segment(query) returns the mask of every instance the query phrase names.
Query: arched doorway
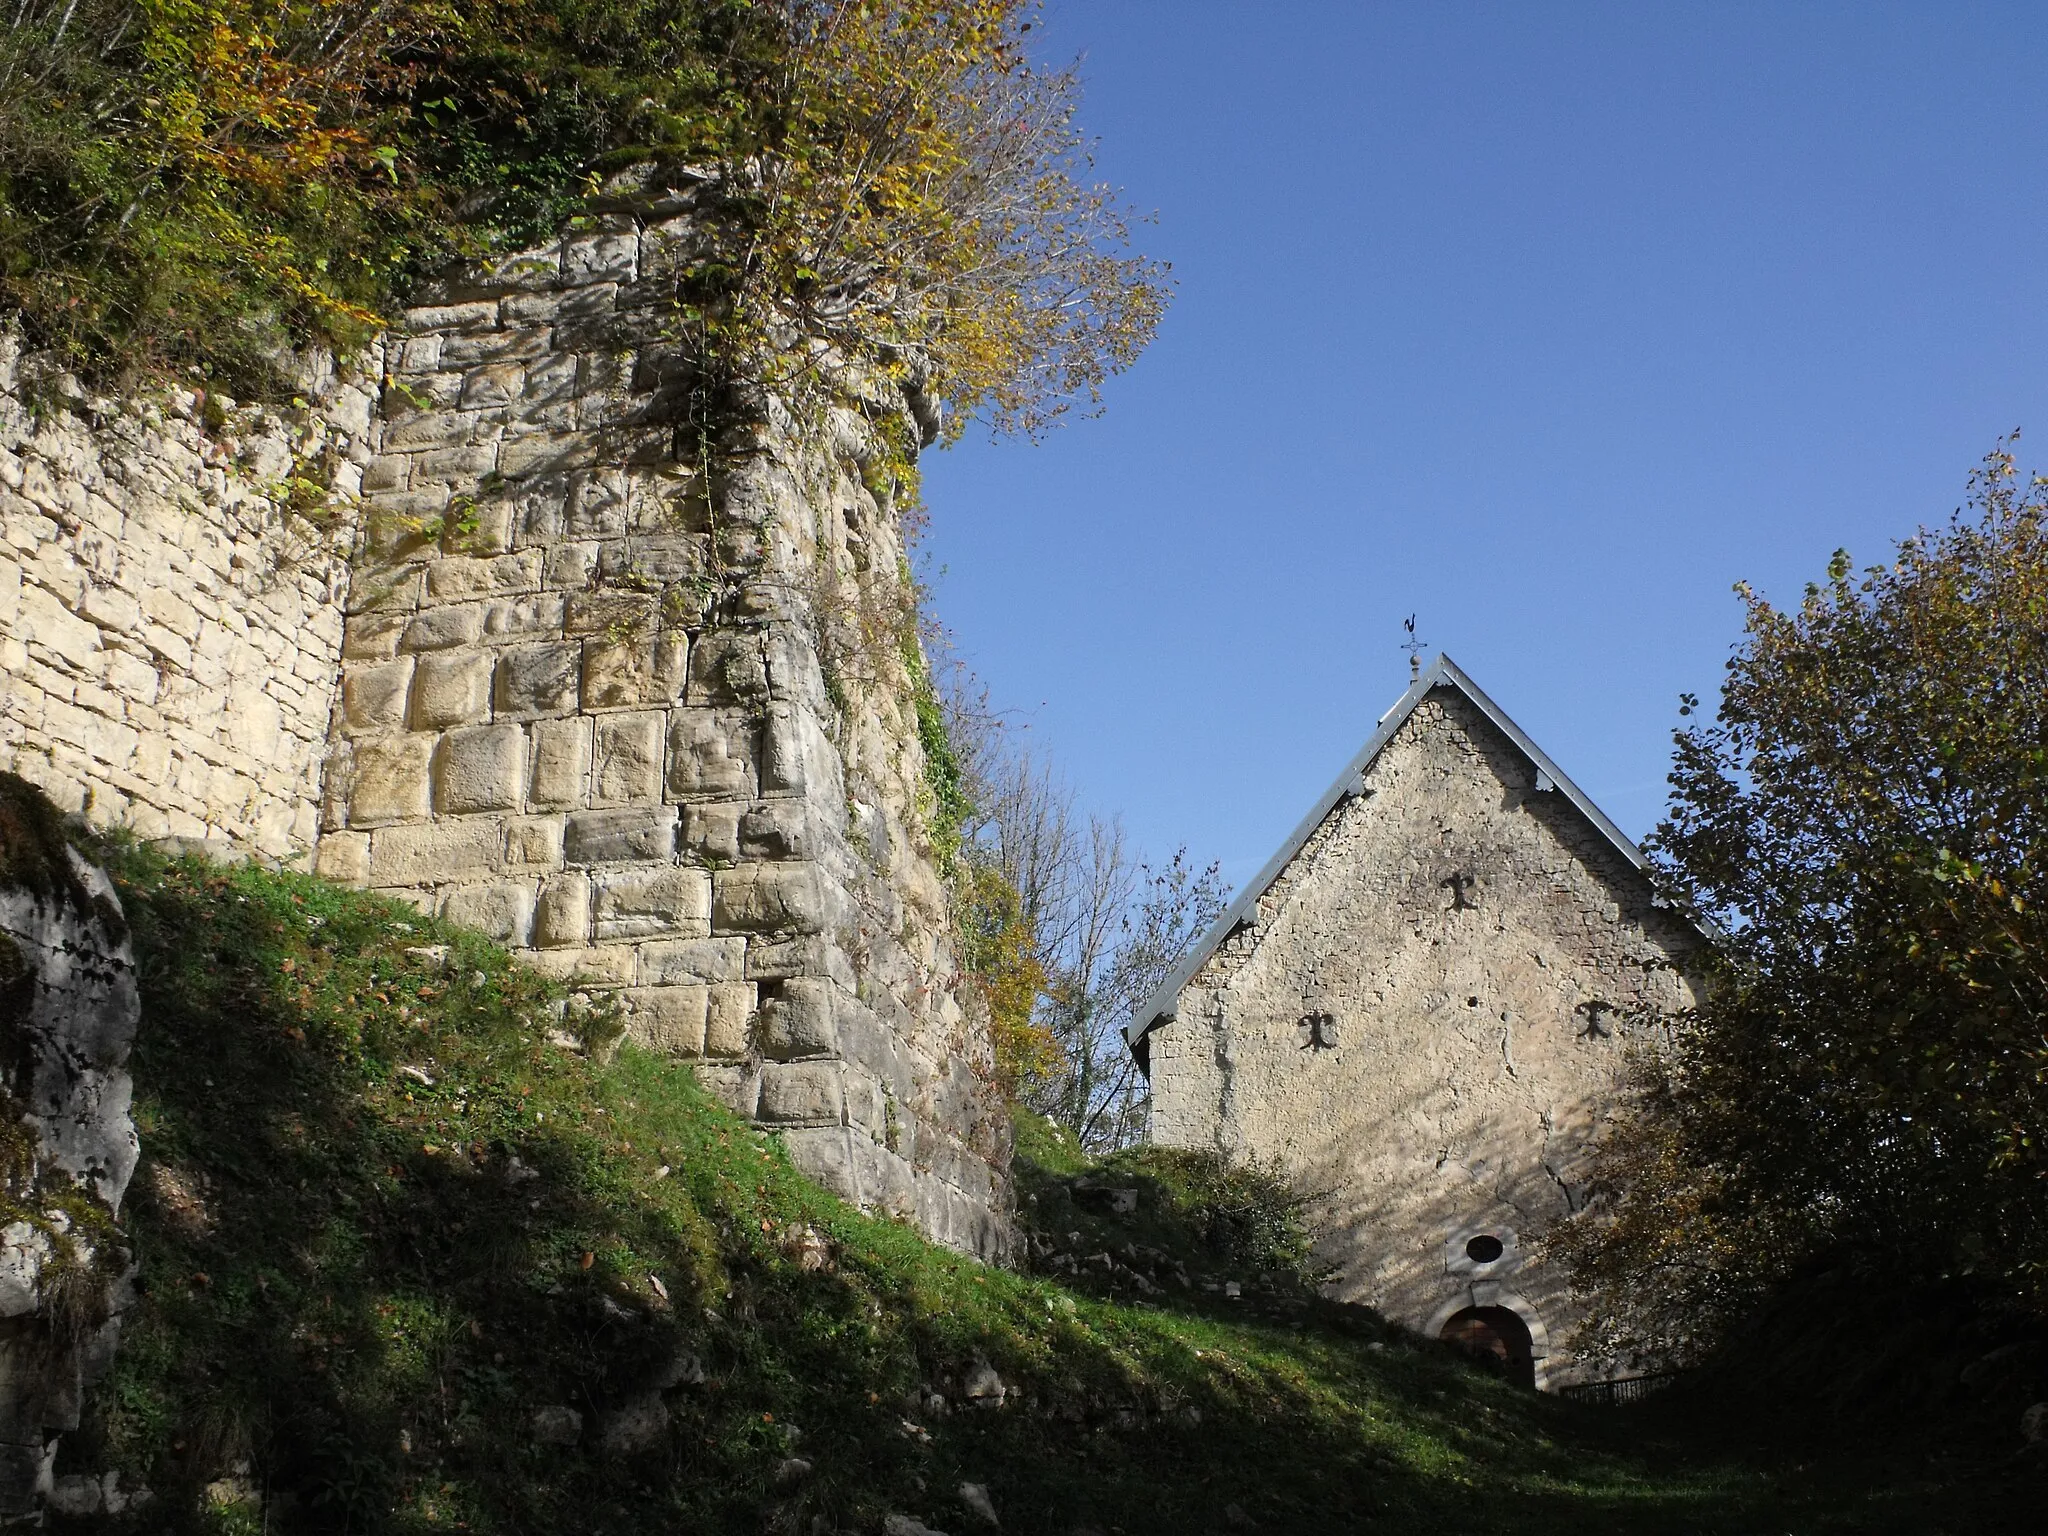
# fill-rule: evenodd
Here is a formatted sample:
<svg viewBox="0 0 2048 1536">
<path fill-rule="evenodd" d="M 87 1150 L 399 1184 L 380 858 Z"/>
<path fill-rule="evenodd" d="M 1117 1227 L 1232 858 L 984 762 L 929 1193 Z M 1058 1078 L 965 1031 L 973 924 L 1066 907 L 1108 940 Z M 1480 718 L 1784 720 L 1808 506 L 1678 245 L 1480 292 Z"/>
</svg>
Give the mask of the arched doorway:
<svg viewBox="0 0 2048 1536">
<path fill-rule="evenodd" d="M 1530 1331 L 1520 1316 L 1504 1306 L 1467 1307 L 1454 1313 L 1443 1325 L 1438 1337 L 1485 1362 L 1491 1362 L 1511 1381 L 1531 1388 L 1535 1386 L 1534 1349 Z"/>
</svg>

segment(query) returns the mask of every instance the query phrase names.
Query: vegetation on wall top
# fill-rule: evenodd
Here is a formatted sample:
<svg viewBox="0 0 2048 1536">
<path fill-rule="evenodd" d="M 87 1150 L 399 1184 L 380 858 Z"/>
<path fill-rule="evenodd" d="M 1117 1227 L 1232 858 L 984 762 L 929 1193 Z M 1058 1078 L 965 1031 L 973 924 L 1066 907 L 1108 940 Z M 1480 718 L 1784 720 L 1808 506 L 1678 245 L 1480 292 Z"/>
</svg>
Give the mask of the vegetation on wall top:
<svg viewBox="0 0 2048 1536">
<path fill-rule="evenodd" d="M 1024 0 L 25 0 L 0 43 L 0 309 L 16 314 L 31 343 L 100 378 L 194 365 L 252 389 L 266 383 L 283 348 L 318 340 L 346 348 L 375 329 L 418 276 L 452 259 L 544 238 L 619 167 L 636 162 L 686 162 L 706 175 L 721 241 L 678 287 L 677 323 L 716 363 L 773 381 L 810 337 L 1003 430 L 1037 431 L 1099 390 L 1148 340 L 1164 299 L 1161 270 L 1129 250 L 1126 222 L 1108 190 L 1089 183 L 1073 71 L 1037 67 L 1024 52 L 1036 8 Z"/>
</svg>

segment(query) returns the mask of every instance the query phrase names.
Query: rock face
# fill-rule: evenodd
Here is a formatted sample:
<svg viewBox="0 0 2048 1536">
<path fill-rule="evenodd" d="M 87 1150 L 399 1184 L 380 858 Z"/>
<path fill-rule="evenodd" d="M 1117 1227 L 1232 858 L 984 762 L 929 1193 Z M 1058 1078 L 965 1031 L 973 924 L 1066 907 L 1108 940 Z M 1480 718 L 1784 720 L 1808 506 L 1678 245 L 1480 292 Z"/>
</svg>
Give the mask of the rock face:
<svg viewBox="0 0 2048 1536">
<path fill-rule="evenodd" d="M 33 1517 L 51 1490 L 50 1466 L 60 1432 L 76 1428 L 84 1390 L 112 1359 L 129 1264 L 115 1219 L 138 1153 L 125 1064 L 139 1014 L 133 962 L 119 904 L 108 879 L 65 844 L 53 807 L 21 779 L 0 773 L 0 1063 L 5 1075 L 0 1140 L 0 1451 L 0 1521 Z"/>
<path fill-rule="evenodd" d="M 1341 1271 L 1335 1290 L 1413 1328 L 1494 1353 L 1526 1381 L 1562 1386 L 1581 1369 L 1561 1349 L 1578 1315 L 1562 1278 L 1534 1257 L 1534 1239 L 1583 1200 L 1584 1151 L 1617 1090 L 1627 1048 L 1690 996 L 1684 965 L 1701 936 L 1656 901 L 1630 846 L 1447 659 L 1417 683 L 1290 846 L 1211 936 L 1190 975 L 1146 1007 L 1155 1141 L 1277 1161 L 1323 1200 L 1324 1256 Z"/>
</svg>

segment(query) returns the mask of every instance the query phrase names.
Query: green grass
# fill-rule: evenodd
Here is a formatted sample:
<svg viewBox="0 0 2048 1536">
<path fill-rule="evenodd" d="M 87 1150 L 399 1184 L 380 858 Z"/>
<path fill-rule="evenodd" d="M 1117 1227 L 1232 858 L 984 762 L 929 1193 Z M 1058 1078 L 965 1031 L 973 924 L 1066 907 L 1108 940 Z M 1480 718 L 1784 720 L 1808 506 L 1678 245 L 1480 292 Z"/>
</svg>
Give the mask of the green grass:
<svg viewBox="0 0 2048 1536">
<path fill-rule="evenodd" d="M 1169 1288 L 1151 1303 L 980 1266 L 840 1204 L 795 1173 L 776 1145 L 702 1094 L 685 1067 L 626 1048 L 605 1065 L 557 1044 L 557 994 L 494 946 L 381 900 L 302 878 L 115 851 L 115 864 L 142 965 L 145 1016 L 134 1058 L 143 1159 L 125 1209 L 143 1284 L 114 1369 L 60 1453 L 59 1472 L 120 1468 L 158 1494 L 130 1528 L 153 1532 L 872 1532 L 899 1510 L 959 1536 L 977 1527 L 956 1496 L 961 1482 L 985 1483 L 1009 1533 L 1370 1532 L 1934 1532 L 1981 1524 L 2014 1497 L 2013 1471 L 1976 1464 L 1924 1478 L 1896 1458 L 1682 1449 L 1684 1425 L 1527 1395 L 1356 1310 Z M 1156 1180 L 1146 1244 L 1209 1254 L 1219 1273 L 1241 1259 L 1201 1218 L 1202 1186 L 1126 1163 L 1112 1173 Z M 669 1420 L 652 1444 L 620 1455 L 604 1449 L 606 1416 L 658 1389 Z M 1088 1172 L 1075 1153 L 1027 1138 L 1026 1195 Z M 537 1444 L 532 1413 L 557 1404 L 584 1416 L 577 1444 Z M 1011 1390 L 1002 1408 L 965 1407 L 962 1379 L 985 1361 Z"/>
</svg>

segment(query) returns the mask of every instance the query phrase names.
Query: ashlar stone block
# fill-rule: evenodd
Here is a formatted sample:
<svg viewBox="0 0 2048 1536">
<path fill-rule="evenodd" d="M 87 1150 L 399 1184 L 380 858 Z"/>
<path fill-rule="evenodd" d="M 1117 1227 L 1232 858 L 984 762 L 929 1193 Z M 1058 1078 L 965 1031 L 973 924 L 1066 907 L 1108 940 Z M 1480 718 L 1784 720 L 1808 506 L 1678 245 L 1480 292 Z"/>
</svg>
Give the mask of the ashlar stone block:
<svg viewBox="0 0 2048 1536">
<path fill-rule="evenodd" d="M 467 724 L 485 719 L 489 711 L 491 659 L 486 653 L 468 652 L 453 654 L 432 654 L 419 659 L 413 681 L 412 720 L 416 728 L 428 729 Z"/>
<path fill-rule="evenodd" d="M 660 798 L 665 716 L 659 711 L 602 717 L 595 724 L 593 805 L 620 805 L 655 801 Z"/>
<path fill-rule="evenodd" d="M 740 857 L 779 860 L 818 858 L 823 840 L 817 834 L 817 809 L 809 801 L 789 799 L 766 802 L 749 809 L 739 822 L 737 829 L 737 846 Z"/>
<path fill-rule="evenodd" d="M 673 858 L 676 838 L 677 813 L 673 807 L 645 809 L 589 811 L 569 816 L 565 836 L 565 857 L 570 864 L 593 864 L 636 861 L 668 860 Z"/>
<path fill-rule="evenodd" d="M 497 872 L 502 862 L 502 828 L 495 819 L 468 819 L 397 826 L 383 829 L 371 835 L 370 882 L 377 886 L 402 886 L 471 879 Z"/>
<path fill-rule="evenodd" d="M 613 945 L 585 948 L 538 949 L 529 951 L 521 958 L 547 974 L 580 984 L 598 986 L 622 986 L 632 981 L 634 968 L 634 950 L 632 945 Z"/>
<path fill-rule="evenodd" d="M 518 808 L 526 774 L 524 730 L 515 725 L 489 725 L 448 732 L 434 758 L 434 801 L 436 810 L 446 815 Z"/>
<path fill-rule="evenodd" d="M 541 886 L 536 904 L 532 941 L 537 946 L 555 948 L 587 945 L 590 937 L 591 887 L 587 875 L 571 871 L 554 876 Z"/>
<path fill-rule="evenodd" d="M 735 864 L 740 856 L 739 827 L 749 808 L 745 802 L 687 803 L 683 808 L 683 847 L 686 853 L 708 863 Z"/>
<path fill-rule="evenodd" d="M 442 900 L 441 915 L 445 920 L 480 932 L 502 943 L 517 946 L 527 944 L 533 912 L 534 893 L 527 885 L 510 883 L 460 887 L 448 892 Z"/>
<path fill-rule="evenodd" d="M 704 1056 L 710 988 L 696 985 L 672 985 L 628 989 L 623 998 L 629 1037 L 647 1048 L 687 1059 Z"/>
<path fill-rule="evenodd" d="M 320 839 L 315 852 L 315 872 L 323 878 L 350 885 L 362 885 L 368 882 L 370 863 L 370 837 L 368 833 L 338 832 L 329 833 Z"/>
<path fill-rule="evenodd" d="M 708 937 L 711 879 L 707 871 L 686 866 L 671 865 L 649 870 L 625 870 L 598 876 L 595 895 L 595 937 L 601 942 L 676 934 Z"/>
<path fill-rule="evenodd" d="M 410 653 L 474 645 L 482 634 L 482 608 L 475 604 L 465 604 L 427 610 L 414 616 L 406 626 L 400 647 Z"/>
<path fill-rule="evenodd" d="M 822 1061 L 793 1063 L 770 1063 L 763 1066 L 758 1118 L 764 1121 L 778 1123 L 838 1125 L 843 1119 L 843 1063 Z"/>
<path fill-rule="evenodd" d="M 564 821 L 560 816 L 537 816 L 508 822 L 506 826 L 505 855 L 507 866 L 540 869 L 557 869 L 563 861 Z"/>
<path fill-rule="evenodd" d="M 574 642 L 556 642 L 516 647 L 503 653 L 499 661 L 496 683 L 496 707 L 500 717 L 561 715 L 577 709 L 582 648 Z"/>
<path fill-rule="evenodd" d="M 755 744 L 758 728 L 753 719 L 742 712 L 704 708 L 681 708 L 672 712 L 669 733 L 668 792 L 678 799 L 750 799 L 756 794 Z"/>
<path fill-rule="evenodd" d="M 627 707 L 654 701 L 660 695 L 656 682 L 656 647 L 653 639 L 630 636 L 615 640 L 593 636 L 584 642 L 581 675 L 582 697 L 586 708 L 608 708 Z"/>
<path fill-rule="evenodd" d="M 670 940 L 643 944 L 638 951 L 638 977 L 643 985 L 667 985 L 687 983 L 739 982 L 745 979 L 746 940 L 740 936 Z"/>
<path fill-rule="evenodd" d="M 805 1175 L 848 1202 L 855 1204 L 869 1203 L 872 1198 L 863 1181 L 853 1133 L 837 1125 L 792 1127 L 782 1132 L 781 1138 L 791 1162 Z M 761 1118 L 771 1118 L 764 1110 Z"/>
<path fill-rule="evenodd" d="M 780 1060 L 835 1054 L 839 1047 L 834 1017 L 835 990 L 831 982 L 816 978 L 797 978 L 782 982 L 772 995 L 763 999 L 759 1009 L 760 1038 L 765 1054 Z"/>
<path fill-rule="evenodd" d="M 446 600 L 508 592 L 536 591 L 541 584 L 542 554 L 537 549 L 487 558 L 459 556 L 437 560 L 427 567 L 427 592 L 432 599 Z"/>
<path fill-rule="evenodd" d="M 753 864 L 717 871 L 714 881 L 713 925 L 720 932 L 817 934 L 831 929 L 838 914 L 838 889 L 816 864 L 806 861 Z"/>
<path fill-rule="evenodd" d="M 349 821 L 356 826 L 423 816 L 429 813 L 431 781 L 429 767 L 436 738 L 430 734 L 407 733 L 396 735 L 359 739 L 352 744 L 347 759 Z"/>
<path fill-rule="evenodd" d="M 750 983 L 720 983 L 710 987 L 707 1008 L 705 1051 L 707 1055 L 728 1057 L 746 1055 L 751 1045 L 751 1032 L 756 1005 L 757 989 Z"/>
<path fill-rule="evenodd" d="M 402 729 L 413 668 L 412 658 L 401 658 L 390 662 L 349 665 L 344 674 L 342 691 L 344 723 L 353 731 Z"/>
<path fill-rule="evenodd" d="M 585 717 L 539 722 L 530 727 L 532 764 L 530 796 L 534 808 L 579 808 L 584 802 L 587 788 L 592 723 Z"/>
</svg>

